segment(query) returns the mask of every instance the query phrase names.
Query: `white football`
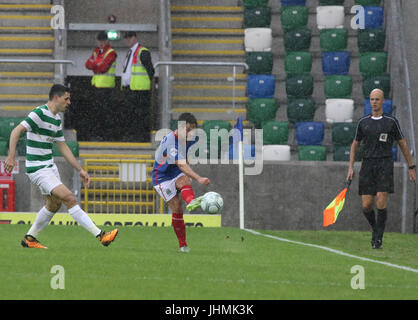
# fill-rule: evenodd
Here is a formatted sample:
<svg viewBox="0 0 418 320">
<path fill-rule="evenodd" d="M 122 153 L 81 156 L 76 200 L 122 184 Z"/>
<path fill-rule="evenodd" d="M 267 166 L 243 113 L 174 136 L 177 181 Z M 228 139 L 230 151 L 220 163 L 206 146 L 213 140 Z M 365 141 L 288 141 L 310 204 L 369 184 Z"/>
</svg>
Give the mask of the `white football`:
<svg viewBox="0 0 418 320">
<path fill-rule="evenodd" d="M 210 214 L 215 214 L 219 212 L 223 207 L 223 203 L 224 203 L 222 198 L 218 193 L 214 192 L 207 192 L 203 197 L 201 201 L 201 207 L 204 212 Z"/>
</svg>

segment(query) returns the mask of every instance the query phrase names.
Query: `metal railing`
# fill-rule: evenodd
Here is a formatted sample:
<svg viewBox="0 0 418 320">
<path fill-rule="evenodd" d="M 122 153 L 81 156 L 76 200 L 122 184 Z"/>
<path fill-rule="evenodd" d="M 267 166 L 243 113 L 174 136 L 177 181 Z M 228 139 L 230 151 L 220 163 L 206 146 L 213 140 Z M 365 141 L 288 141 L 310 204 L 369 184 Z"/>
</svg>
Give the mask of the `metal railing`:
<svg viewBox="0 0 418 320">
<path fill-rule="evenodd" d="M 234 112 L 236 104 L 236 90 L 237 68 L 242 67 L 247 71 L 249 67 L 246 63 L 240 62 L 228 62 L 206 61 L 160 61 L 154 64 L 154 68 L 156 69 L 161 66 L 165 66 L 165 72 L 162 74 L 160 74 L 161 83 L 160 90 L 160 94 L 162 98 L 162 111 L 161 128 L 169 128 L 171 117 L 172 112 L 171 97 L 172 92 L 170 83 L 175 79 L 172 74 L 170 66 L 197 66 L 204 67 L 202 66 L 219 67 L 232 67 L 231 77 L 227 80 L 232 82 L 232 113 Z"/>
<path fill-rule="evenodd" d="M 152 185 L 151 173 L 154 160 L 116 159 L 84 159 L 84 170 L 89 173 L 91 180 L 91 184 L 89 188 L 84 187 L 82 191 L 82 197 L 81 202 L 87 212 L 92 213 L 139 213 L 143 214 L 164 213 L 164 204 L 163 199 L 158 196 Z"/>
<path fill-rule="evenodd" d="M 391 76 L 392 99 L 393 103 L 396 107 L 396 116 L 399 121 L 404 132 L 409 146 L 412 157 L 416 164 L 416 156 L 415 133 L 413 119 L 411 87 L 410 86 L 410 78 L 406 53 L 404 33 L 404 26 L 402 14 L 402 9 L 400 0 L 386 0 L 385 7 L 387 22 L 388 37 L 387 46 L 390 48 L 389 53 L 389 72 Z M 413 232 L 416 232 L 417 192 L 416 183 L 412 190 L 408 190 L 408 171 L 406 163 L 402 156 L 403 168 L 402 208 L 402 223 L 401 227 L 402 233 L 407 232 L 408 208 L 408 194 L 412 192 L 413 206 Z"/>
</svg>

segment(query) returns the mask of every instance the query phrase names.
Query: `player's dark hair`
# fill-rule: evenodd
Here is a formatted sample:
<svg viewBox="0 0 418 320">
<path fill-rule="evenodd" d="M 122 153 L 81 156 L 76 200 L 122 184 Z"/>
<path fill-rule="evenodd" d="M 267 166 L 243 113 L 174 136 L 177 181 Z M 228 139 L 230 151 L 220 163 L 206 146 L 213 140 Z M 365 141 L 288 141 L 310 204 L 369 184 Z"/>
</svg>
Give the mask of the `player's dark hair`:
<svg viewBox="0 0 418 320">
<path fill-rule="evenodd" d="M 49 100 L 53 100 L 54 96 L 58 96 L 59 97 L 63 96 L 66 92 L 70 92 L 70 89 L 67 87 L 63 85 L 59 84 L 54 84 L 51 88 L 49 94 Z"/>
<path fill-rule="evenodd" d="M 187 125 L 188 124 L 189 124 L 197 126 L 197 121 L 194 115 L 190 113 L 182 113 L 179 117 L 178 121 L 185 121 Z"/>
</svg>

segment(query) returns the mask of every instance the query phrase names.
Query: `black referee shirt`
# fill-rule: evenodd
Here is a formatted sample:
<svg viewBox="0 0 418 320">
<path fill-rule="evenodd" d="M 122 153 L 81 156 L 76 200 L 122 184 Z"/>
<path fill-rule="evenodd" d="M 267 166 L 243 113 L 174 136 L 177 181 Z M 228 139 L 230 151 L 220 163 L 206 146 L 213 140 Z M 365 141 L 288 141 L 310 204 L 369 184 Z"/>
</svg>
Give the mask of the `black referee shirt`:
<svg viewBox="0 0 418 320">
<path fill-rule="evenodd" d="M 366 116 L 361 118 L 358 123 L 355 138 L 356 141 L 361 141 L 363 149 L 363 158 L 392 158 L 392 147 L 394 142 L 404 138 L 397 119 L 393 116 L 384 112 L 381 117 L 376 118 L 371 115 Z"/>
</svg>

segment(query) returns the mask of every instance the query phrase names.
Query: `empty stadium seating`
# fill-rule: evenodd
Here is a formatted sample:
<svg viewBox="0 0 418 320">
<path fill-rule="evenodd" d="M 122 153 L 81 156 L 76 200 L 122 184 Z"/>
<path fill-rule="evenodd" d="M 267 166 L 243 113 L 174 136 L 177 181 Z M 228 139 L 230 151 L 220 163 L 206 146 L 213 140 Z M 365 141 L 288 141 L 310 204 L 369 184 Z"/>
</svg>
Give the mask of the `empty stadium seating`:
<svg viewBox="0 0 418 320">
<path fill-rule="evenodd" d="M 323 141 L 324 137 L 324 122 L 318 122 L 312 121 L 314 122 L 300 122 L 296 123 L 296 137 L 298 145 L 321 145 Z"/>
<path fill-rule="evenodd" d="M 327 99 L 325 102 L 326 105 L 325 110 L 326 121 L 329 123 L 344 122 L 353 122 L 354 105 L 354 101 L 351 99 Z"/>
<path fill-rule="evenodd" d="M 263 145 L 273 144 L 278 145 L 283 144 L 287 144 L 288 142 L 289 123 L 284 121 L 278 121 L 273 120 L 265 122 L 262 126 L 263 134 Z"/>
<path fill-rule="evenodd" d="M 290 161 L 291 159 L 291 149 L 289 145 L 264 145 L 263 148 L 263 160 L 270 161 Z"/>
<path fill-rule="evenodd" d="M 317 25 L 318 29 L 343 28 L 344 26 L 344 19 L 345 15 L 343 6 L 317 6 Z"/>
<path fill-rule="evenodd" d="M 311 42 L 312 34 L 311 30 L 305 27 L 301 27 L 303 28 L 294 29 L 289 31 L 284 34 L 284 44 L 286 52 L 295 51 L 308 51 L 311 45 Z"/>
<path fill-rule="evenodd" d="M 348 30 L 343 28 L 341 29 L 324 29 L 320 30 L 320 48 L 323 53 L 329 51 L 333 52 L 344 51 L 347 49 L 348 41 Z"/>
<path fill-rule="evenodd" d="M 355 4 L 357 5 L 368 6 L 380 6 L 382 0 L 355 0 Z"/>
<path fill-rule="evenodd" d="M 316 104 L 314 99 L 310 98 L 298 98 L 294 99 L 288 99 L 287 114 L 288 121 L 292 123 L 308 121 L 311 122 L 313 121 L 316 109 Z"/>
<path fill-rule="evenodd" d="M 306 0 L 280 0 L 282 6 L 305 6 L 306 4 Z"/>
<path fill-rule="evenodd" d="M 256 74 L 254 75 L 248 75 L 247 86 L 248 98 L 273 98 L 275 90 L 275 75 L 262 75 Z"/>
<path fill-rule="evenodd" d="M 386 52 L 367 52 L 365 53 L 361 53 L 360 58 L 360 72 L 363 76 L 367 76 L 383 74 L 387 73 L 387 62 L 388 56 Z"/>
<path fill-rule="evenodd" d="M 248 64 L 249 68 L 247 72 L 249 73 L 247 74 L 271 74 L 273 67 L 273 56 L 272 52 L 246 52 L 246 63 Z"/>
<path fill-rule="evenodd" d="M 244 12 L 243 23 L 243 27 L 246 28 L 268 28 L 270 27 L 271 19 L 271 8 L 267 6 L 265 7 L 245 8 Z"/>
<path fill-rule="evenodd" d="M 365 14 L 365 29 L 370 29 L 374 28 L 381 29 L 383 24 L 383 7 L 379 6 L 364 6 Z"/>
<path fill-rule="evenodd" d="M 313 146 L 299 146 L 298 149 L 298 160 L 301 161 L 326 161 L 326 147 L 324 146 L 315 145 Z"/>
<path fill-rule="evenodd" d="M 334 123 L 332 126 L 332 143 L 336 146 L 349 146 L 353 142 L 355 135 L 357 127 L 357 123 L 352 122 L 354 123 Z"/>
<path fill-rule="evenodd" d="M 261 124 L 266 121 L 270 120 L 274 120 L 277 112 L 278 106 L 276 99 L 272 98 L 250 98 L 248 104 L 247 116 L 249 120 L 253 123 L 256 128 L 261 128 Z"/>
<path fill-rule="evenodd" d="M 322 67 L 324 75 L 334 75 L 338 74 L 341 75 L 345 75 L 349 73 L 350 67 L 350 53 L 345 51 L 341 52 L 322 52 Z"/>
<path fill-rule="evenodd" d="M 266 6 L 268 5 L 269 0 L 243 0 L 243 6 L 246 8 L 252 8 Z"/>
<path fill-rule="evenodd" d="M 307 74 L 311 72 L 312 68 L 312 54 L 309 52 L 305 51 L 302 51 L 298 52 L 287 52 L 285 58 L 285 71 L 287 75 L 300 74 Z"/>
<path fill-rule="evenodd" d="M 297 75 L 290 76 L 286 78 L 286 93 L 288 98 L 303 98 L 312 96 L 314 87 L 314 80 L 311 74 L 299 74 Z"/>
<path fill-rule="evenodd" d="M 308 22 L 308 14 L 309 14 L 307 6 L 282 6 L 281 9 L 281 21 L 282 27 L 285 32 L 302 27 L 306 27 Z"/>
<path fill-rule="evenodd" d="M 325 76 L 324 91 L 326 99 L 335 98 L 351 98 L 353 84 L 351 76 L 345 75 L 328 75 L 330 76 Z"/>
<path fill-rule="evenodd" d="M 272 30 L 269 28 L 247 28 L 244 32 L 244 39 L 245 51 L 258 51 L 256 52 L 265 51 L 271 51 L 272 41 Z"/>
<path fill-rule="evenodd" d="M 366 77 L 363 80 L 362 87 L 364 98 L 369 98 L 370 92 L 374 89 L 380 89 L 384 92 L 384 96 L 386 99 L 390 97 L 391 82 L 390 77 L 387 73 L 382 75 L 378 75 L 374 76 Z"/>
<path fill-rule="evenodd" d="M 358 41 L 357 39 L 359 51 L 360 53 L 371 52 L 375 52 L 384 51 L 386 39 L 386 32 L 381 29 L 359 29 L 358 32 Z"/>
</svg>

